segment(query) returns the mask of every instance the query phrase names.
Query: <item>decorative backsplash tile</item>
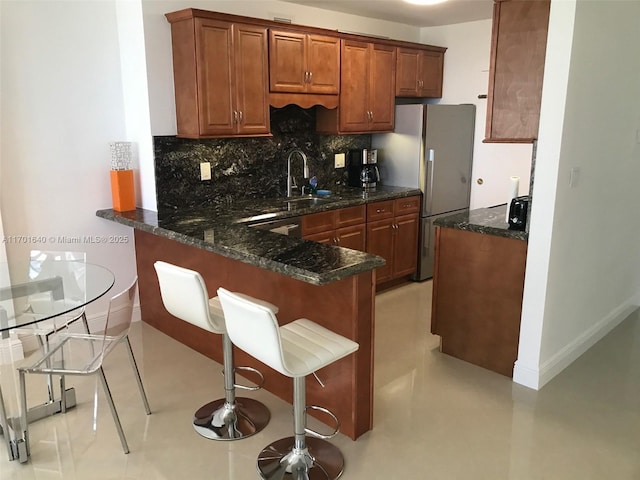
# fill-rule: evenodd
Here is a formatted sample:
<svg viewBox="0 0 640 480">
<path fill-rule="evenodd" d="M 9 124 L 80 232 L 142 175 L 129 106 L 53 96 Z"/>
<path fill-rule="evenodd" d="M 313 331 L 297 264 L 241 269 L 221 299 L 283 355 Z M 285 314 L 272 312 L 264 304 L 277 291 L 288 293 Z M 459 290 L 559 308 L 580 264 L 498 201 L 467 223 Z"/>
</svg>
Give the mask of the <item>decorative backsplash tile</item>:
<svg viewBox="0 0 640 480">
<path fill-rule="evenodd" d="M 318 179 L 318 188 L 329 188 L 346 180 L 344 169 L 334 169 L 334 153 L 345 153 L 350 149 L 371 148 L 371 135 L 320 135 L 315 132 L 315 111 L 292 105 L 281 109 L 271 109 L 271 137 L 210 139 L 197 140 L 181 139 L 174 136 L 154 136 L 155 171 L 158 208 L 170 208 L 203 206 L 232 201 L 237 198 L 252 196 L 260 198 L 284 196 L 286 188 L 286 156 L 293 148 L 300 148 L 307 156 L 311 175 Z M 212 181 L 200 181 L 200 162 L 211 162 Z M 296 155 L 291 166 L 299 185 L 303 184 L 301 159 Z"/>
</svg>

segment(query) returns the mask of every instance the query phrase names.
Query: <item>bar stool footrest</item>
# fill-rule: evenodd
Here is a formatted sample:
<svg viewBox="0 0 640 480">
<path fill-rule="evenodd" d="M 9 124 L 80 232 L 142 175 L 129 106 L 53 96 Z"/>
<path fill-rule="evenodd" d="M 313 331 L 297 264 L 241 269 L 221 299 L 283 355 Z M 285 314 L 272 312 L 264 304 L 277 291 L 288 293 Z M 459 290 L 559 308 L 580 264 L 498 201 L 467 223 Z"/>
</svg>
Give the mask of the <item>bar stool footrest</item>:
<svg viewBox="0 0 640 480">
<path fill-rule="evenodd" d="M 339 432 L 340 424 L 339 420 L 334 413 L 326 408 L 314 405 L 306 405 L 305 411 L 309 409 L 322 412 L 326 414 L 332 418 L 335 424 L 334 431 L 329 434 L 323 434 L 314 430 L 305 427 L 305 433 L 306 433 L 320 439 L 325 439 L 325 440 L 333 438 Z"/>
<path fill-rule="evenodd" d="M 254 386 L 249 386 L 238 384 L 234 384 L 234 387 L 240 389 L 250 391 L 255 391 L 259 390 L 263 387 L 265 380 L 264 375 L 258 370 L 252 367 L 244 366 L 234 366 L 234 373 L 239 370 L 242 371 L 246 371 L 254 373 L 260 377 L 260 381 Z"/>
</svg>

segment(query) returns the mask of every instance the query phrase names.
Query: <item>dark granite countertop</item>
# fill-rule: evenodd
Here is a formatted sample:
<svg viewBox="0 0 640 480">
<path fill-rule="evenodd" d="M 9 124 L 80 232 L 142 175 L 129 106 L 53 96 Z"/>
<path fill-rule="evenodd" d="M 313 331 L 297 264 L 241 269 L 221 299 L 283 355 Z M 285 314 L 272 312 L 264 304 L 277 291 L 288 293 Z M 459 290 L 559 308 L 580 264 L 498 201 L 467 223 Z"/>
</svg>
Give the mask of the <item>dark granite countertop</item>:
<svg viewBox="0 0 640 480">
<path fill-rule="evenodd" d="M 181 210 L 150 211 L 142 209 L 126 212 L 117 212 L 111 209 L 97 210 L 97 216 L 166 238 L 286 275 L 299 280 L 318 285 L 326 284 L 368 271 L 384 265 L 384 259 L 367 253 L 277 234 L 269 231 L 248 227 L 249 223 L 265 220 L 274 220 L 380 201 L 406 197 L 420 194 L 420 190 L 396 187 L 381 187 L 365 192 L 359 189 L 343 187 L 327 196 L 319 203 L 312 206 L 305 202 L 287 203 L 287 198 L 257 199 L 247 199 L 226 204 Z"/>
<path fill-rule="evenodd" d="M 472 210 L 464 213 L 460 213 L 442 217 L 438 219 L 434 222 L 436 226 L 487 234 L 527 241 L 529 232 L 510 229 L 508 224 L 505 220 L 506 214 L 506 204 L 496 206 Z"/>
</svg>

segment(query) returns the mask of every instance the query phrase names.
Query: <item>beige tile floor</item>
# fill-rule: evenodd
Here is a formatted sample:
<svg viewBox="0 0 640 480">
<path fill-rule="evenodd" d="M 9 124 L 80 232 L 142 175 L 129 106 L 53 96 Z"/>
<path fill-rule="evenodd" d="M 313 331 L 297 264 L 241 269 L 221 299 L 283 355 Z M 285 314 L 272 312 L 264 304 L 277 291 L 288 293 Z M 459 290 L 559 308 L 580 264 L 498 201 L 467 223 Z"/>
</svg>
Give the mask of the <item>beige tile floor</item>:
<svg viewBox="0 0 640 480">
<path fill-rule="evenodd" d="M 406 285 L 377 296 L 374 429 L 354 442 L 340 434 L 332 441 L 343 451 L 347 463 L 343 478 L 357 480 L 386 479 L 489 479 L 493 480 L 640 479 L 640 317 L 633 315 L 538 393 L 513 384 L 510 379 L 439 353 L 438 338 L 429 334 L 430 282 Z M 68 379 L 76 386 L 79 406 L 65 414 L 41 420 L 31 426 L 32 456 L 26 465 L 8 461 L 4 450 L 0 450 L 0 479 L 190 479 L 241 480 L 258 478 L 254 468 L 257 451 L 273 440 L 291 434 L 291 407 L 265 391 L 254 395 L 270 407 L 273 419 L 264 431 L 240 442 L 220 443 L 201 438 L 191 428 L 191 415 L 200 405 L 223 395 L 220 366 L 144 324 L 134 324 L 131 335 L 154 414 L 145 416 L 124 352 L 116 352 L 106 361 L 106 371 L 132 453 L 124 456 L 101 390 L 95 379 Z M 37 395 L 40 385 L 33 385 L 30 391 Z M 94 398 L 97 398 L 97 415 L 94 419 Z"/>
</svg>

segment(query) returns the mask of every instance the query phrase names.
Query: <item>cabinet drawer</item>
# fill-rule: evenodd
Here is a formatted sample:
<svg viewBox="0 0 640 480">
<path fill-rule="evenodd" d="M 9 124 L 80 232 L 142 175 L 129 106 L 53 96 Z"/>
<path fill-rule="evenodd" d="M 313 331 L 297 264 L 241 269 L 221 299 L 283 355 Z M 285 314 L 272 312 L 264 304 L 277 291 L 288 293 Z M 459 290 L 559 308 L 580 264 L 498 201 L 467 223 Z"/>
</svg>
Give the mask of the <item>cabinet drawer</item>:
<svg viewBox="0 0 640 480">
<path fill-rule="evenodd" d="M 386 201 L 372 203 L 367 205 L 367 221 L 375 221 L 390 218 L 392 218 L 394 213 L 394 200 L 390 200 Z"/>
<path fill-rule="evenodd" d="M 339 228 L 349 226 L 365 223 L 366 221 L 366 205 L 358 205 L 360 206 L 349 207 L 337 210 L 335 210 L 335 228 Z"/>
<path fill-rule="evenodd" d="M 397 215 L 401 215 L 413 213 L 418 213 L 420 210 L 421 196 L 414 196 L 412 197 L 403 198 L 395 200 L 394 207 L 394 213 L 397 217 Z"/>
<path fill-rule="evenodd" d="M 313 214 L 305 215 L 302 218 L 302 235 L 305 236 L 312 234 L 323 232 L 334 229 L 334 211 L 327 211 Z"/>
</svg>

